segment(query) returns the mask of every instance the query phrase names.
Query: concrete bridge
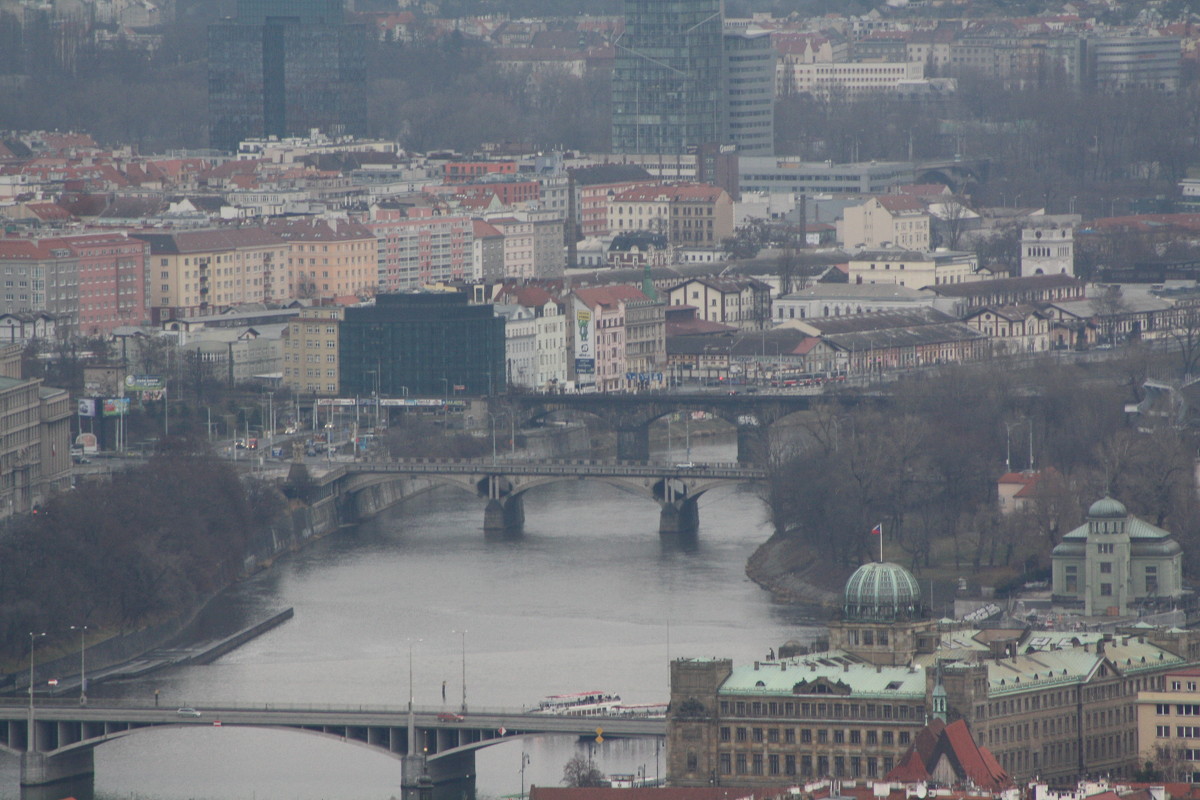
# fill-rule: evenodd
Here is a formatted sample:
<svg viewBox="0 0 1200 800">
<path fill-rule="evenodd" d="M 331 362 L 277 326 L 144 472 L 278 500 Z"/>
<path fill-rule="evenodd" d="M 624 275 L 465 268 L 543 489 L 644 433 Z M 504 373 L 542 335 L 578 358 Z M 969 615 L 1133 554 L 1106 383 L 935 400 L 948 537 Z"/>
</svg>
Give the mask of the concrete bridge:
<svg viewBox="0 0 1200 800">
<path fill-rule="evenodd" d="M 552 417 L 557 412 L 573 412 L 591 415 L 604 421 L 617 434 L 617 460 L 646 462 L 650 459 L 649 428 L 654 421 L 678 411 L 704 411 L 729 423 L 737 430 L 738 462 L 745 465 L 767 463 L 769 452 L 769 432 L 772 425 L 788 415 L 809 409 L 813 404 L 831 402 L 854 403 L 858 397 L 792 391 L 747 393 L 744 389 L 733 387 L 730 393 L 678 393 L 650 392 L 634 394 L 538 394 L 505 396 L 502 406 L 518 409 L 526 423 L 534 424 Z"/>
<path fill-rule="evenodd" d="M 442 708 L 406 708 L 363 706 L 344 708 L 282 704 L 203 704 L 196 713 L 118 701 L 103 701 L 82 706 L 74 702 L 37 699 L 35 708 L 10 699 L 0 706 L 0 750 L 21 758 L 20 778 L 23 799 L 40 797 L 36 787 L 69 784 L 77 792 L 81 779 L 90 788 L 95 748 L 114 739 L 132 735 L 152 735 L 153 730 L 168 727 L 260 727 L 292 730 L 374 748 L 399 760 L 405 794 L 414 796 L 422 786 L 473 777 L 475 750 L 515 737 L 554 734 L 595 737 L 599 728 L 605 736 L 665 736 L 665 719 L 617 717 L 575 717 L 528 713 L 522 709 L 472 709 L 469 714 L 447 713 Z"/>
<path fill-rule="evenodd" d="M 660 533 L 694 533 L 699 523 L 697 500 L 715 486 L 765 480 L 767 471 L 763 468 L 721 463 L 670 464 L 579 459 L 520 461 L 477 459 L 394 459 L 385 461 L 361 461 L 342 464 L 322 478 L 322 483 L 344 496 L 351 509 L 350 516 L 365 517 L 398 500 L 438 483 L 453 485 L 486 499 L 484 532 L 494 533 L 519 529 L 524 523 L 523 494 L 533 487 L 564 480 L 599 480 L 657 501 L 660 506 Z"/>
</svg>

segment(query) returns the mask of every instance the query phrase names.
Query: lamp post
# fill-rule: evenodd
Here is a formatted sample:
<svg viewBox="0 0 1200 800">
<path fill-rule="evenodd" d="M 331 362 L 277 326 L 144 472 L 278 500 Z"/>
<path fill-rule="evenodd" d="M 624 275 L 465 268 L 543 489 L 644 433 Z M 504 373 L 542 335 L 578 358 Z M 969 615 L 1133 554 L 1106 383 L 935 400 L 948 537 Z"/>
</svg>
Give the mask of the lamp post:
<svg viewBox="0 0 1200 800">
<path fill-rule="evenodd" d="M 409 687 L 408 710 L 408 755 L 412 756 L 416 754 L 415 743 L 415 733 L 413 663 L 413 644 L 422 640 L 409 638 L 408 640 L 408 659 Z"/>
<path fill-rule="evenodd" d="M 79 702 L 82 707 L 87 704 L 86 690 L 87 686 L 86 681 L 85 659 L 86 645 L 86 633 L 88 626 L 85 625 L 81 626 L 70 626 L 70 630 L 78 630 L 80 634 L 81 647 L 80 652 L 81 673 L 80 678 L 81 681 Z"/>
<path fill-rule="evenodd" d="M 461 635 L 462 649 L 462 700 L 460 713 L 465 715 L 467 711 L 466 667 L 465 646 L 465 638 L 468 630 L 457 630 L 453 631 Z"/>
<path fill-rule="evenodd" d="M 30 665 L 29 688 L 28 733 L 27 750 L 36 752 L 34 695 L 35 651 L 36 640 L 46 636 L 45 632 L 38 633 L 30 632 Z"/>
<path fill-rule="evenodd" d="M 524 750 L 521 755 L 521 764 L 520 768 L 521 782 L 520 800 L 524 800 L 525 794 L 525 768 L 530 762 L 530 757 Z"/>
</svg>

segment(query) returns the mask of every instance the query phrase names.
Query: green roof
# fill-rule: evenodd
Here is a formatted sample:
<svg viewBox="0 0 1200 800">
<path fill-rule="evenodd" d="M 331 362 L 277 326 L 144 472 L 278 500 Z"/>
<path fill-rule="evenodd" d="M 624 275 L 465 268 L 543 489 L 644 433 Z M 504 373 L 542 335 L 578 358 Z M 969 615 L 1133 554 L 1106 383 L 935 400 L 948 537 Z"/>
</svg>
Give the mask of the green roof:
<svg viewBox="0 0 1200 800">
<path fill-rule="evenodd" d="M 760 662 L 735 668 L 719 690 L 719 695 L 761 695 L 765 697 L 795 697 L 834 700 L 837 694 L 796 693 L 798 684 L 821 682 L 849 688 L 849 696 L 912 700 L 924 699 L 926 690 L 924 669 L 917 667 L 875 667 L 841 651 L 833 650 L 770 662 Z"/>
</svg>

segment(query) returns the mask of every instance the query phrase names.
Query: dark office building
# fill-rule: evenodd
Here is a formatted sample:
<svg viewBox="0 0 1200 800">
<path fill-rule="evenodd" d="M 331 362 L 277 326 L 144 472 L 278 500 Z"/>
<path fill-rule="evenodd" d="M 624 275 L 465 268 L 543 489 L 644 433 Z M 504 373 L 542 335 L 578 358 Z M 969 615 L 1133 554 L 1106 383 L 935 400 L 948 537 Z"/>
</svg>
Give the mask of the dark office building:
<svg viewBox="0 0 1200 800">
<path fill-rule="evenodd" d="M 720 143 L 726 132 L 723 120 L 724 74 L 722 0 L 624 0 L 625 32 L 617 42 L 612 87 L 612 153 L 681 154 L 698 145 Z"/>
<path fill-rule="evenodd" d="M 237 17 L 210 26 L 208 40 L 210 145 L 231 152 L 245 138 L 306 135 L 315 127 L 330 135 L 346 134 L 363 135 L 367 131 L 365 26 L 345 23 L 341 0 L 238 0 Z"/>
<path fill-rule="evenodd" d="M 376 389 L 376 374 L 380 394 L 385 397 L 426 397 L 481 396 L 505 391 L 505 320 L 495 316 L 492 304 L 469 305 L 465 293 L 408 293 L 377 295 L 374 306 L 348 307 L 340 329 L 340 392 L 342 396 L 370 396 Z"/>
</svg>

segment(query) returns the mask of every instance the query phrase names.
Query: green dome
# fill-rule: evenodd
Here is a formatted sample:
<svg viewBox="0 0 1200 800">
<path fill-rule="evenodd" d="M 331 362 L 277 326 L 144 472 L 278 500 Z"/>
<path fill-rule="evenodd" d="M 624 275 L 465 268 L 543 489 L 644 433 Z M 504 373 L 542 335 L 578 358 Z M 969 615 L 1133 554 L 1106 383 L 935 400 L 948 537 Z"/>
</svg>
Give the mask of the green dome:
<svg viewBox="0 0 1200 800">
<path fill-rule="evenodd" d="M 917 581 L 910 572 L 898 564 L 888 562 L 863 564 L 851 576 L 847 582 L 844 591 L 843 613 L 845 619 L 863 621 L 893 621 L 917 616 L 920 609 L 920 590 Z"/>
<path fill-rule="evenodd" d="M 1123 519 L 1129 515 L 1124 505 L 1111 497 L 1106 496 L 1092 504 L 1088 512 L 1088 518 L 1116 518 Z"/>
</svg>

